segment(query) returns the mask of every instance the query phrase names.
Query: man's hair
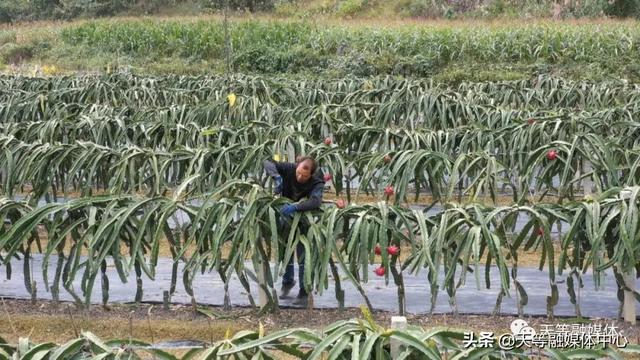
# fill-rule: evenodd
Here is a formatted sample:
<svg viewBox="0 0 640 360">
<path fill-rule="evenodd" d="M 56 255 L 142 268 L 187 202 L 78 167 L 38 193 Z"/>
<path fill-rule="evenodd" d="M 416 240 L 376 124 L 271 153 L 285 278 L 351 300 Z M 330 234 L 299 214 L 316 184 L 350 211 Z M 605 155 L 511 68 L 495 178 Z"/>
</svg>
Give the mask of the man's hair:
<svg viewBox="0 0 640 360">
<path fill-rule="evenodd" d="M 308 156 L 302 156 L 297 159 L 297 165 L 309 160 L 311 168 L 310 171 L 311 175 L 312 175 L 316 172 L 317 168 L 317 164 L 316 160 L 312 157 Z"/>
</svg>

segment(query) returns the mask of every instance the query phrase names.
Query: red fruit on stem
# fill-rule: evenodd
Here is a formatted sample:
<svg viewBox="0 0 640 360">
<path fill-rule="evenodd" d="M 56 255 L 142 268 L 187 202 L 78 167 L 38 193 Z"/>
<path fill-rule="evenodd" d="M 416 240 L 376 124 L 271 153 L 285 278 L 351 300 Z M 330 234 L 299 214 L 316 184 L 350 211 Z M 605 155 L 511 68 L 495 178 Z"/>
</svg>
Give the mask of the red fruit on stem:
<svg viewBox="0 0 640 360">
<path fill-rule="evenodd" d="M 542 228 L 538 228 L 536 231 L 537 236 L 543 236 L 544 234 L 544 229 Z"/>
<path fill-rule="evenodd" d="M 374 253 L 377 255 L 381 255 L 381 249 L 379 245 L 376 245 L 374 249 Z"/>
<path fill-rule="evenodd" d="M 389 163 L 391 162 L 391 157 L 389 155 L 385 155 L 383 158 L 384 163 L 388 164 Z"/>
<path fill-rule="evenodd" d="M 385 195 L 389 196 L 394 194 L 394 190 L 393 186 L 387 186 L 386 188 L 385 186 L 384 193 Z"/>
<path fill-rule="evenodd" d="M 551 150 L 547 152 L 546 157 L 549 160 L 555 160 L 557 157 L 557 152 L 555 150 Z"/>
<path fill-rule="evenodd" d="M 384 276 L 385 274 L 385 268 L 381 266 L 377 268 L 374 271 L 377 276 Z"/>
<path fill-rule="evenodd" d="M 337 208 L 341 209 L 345 208 L 346 204 L 345 200 L 343 199 L 339 199 L 335 201 Z"/>
<path fill-rule="evenodd" d="M 527 120 L 527 123 L 530 125 L 534 124 L 536 121 L 533 119 L 531 118 Z"/>
<path fill-rule="evenodd" d="M 330 145 L 332 142 L 331 138 L 328 137 L 324 139 L 324 144 L 326 145 Z"/>
<path fill-rule="evenodd" d="M 324 174 L 324 181 L 327 182 L 332 180 L 332 174 L 328 173 L 326 174 Z"/>
<path fill-rule="evenodd" d="M 387 247 L 387 251 L 389 255 L 395 256 L 399 254 L 399 250 L 400 250 L 397 246 L 393 245 Z"/>
</svg>

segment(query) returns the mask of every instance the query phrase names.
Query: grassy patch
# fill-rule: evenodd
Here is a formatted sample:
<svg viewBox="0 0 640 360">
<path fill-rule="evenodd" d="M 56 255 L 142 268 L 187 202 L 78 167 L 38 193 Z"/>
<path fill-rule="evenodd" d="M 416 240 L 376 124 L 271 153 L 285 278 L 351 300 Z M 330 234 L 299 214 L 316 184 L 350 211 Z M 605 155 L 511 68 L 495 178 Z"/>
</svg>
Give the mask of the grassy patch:
<svg viewBox="0 0 640 360">
<path fill-rule="evenodd" d="M 631 60 L 639 57 L 638 48 L 620 40 L 640 38 L 640 28 L 628 22 L 527 23 L 461 22 L 430 22 L 426 24 L 409 21 L 402 23 L 358 20 L 341 23 L 321 20 L 299 21 L 264 19 L 245 19 L 232 20 L 230 31 L 232 50 L 230 57 L 232 72 L 330 78 L 361 76 L 392 75 L 411 77 L 433 77 L 436 81 L 455 84 L 464 81 L 488 81 L 525 79 L 540 74 L 554 74 L 577 80 L 599 80 L 623 77 L 635 82 L 640 78 L 640 68 Z M 65 24 L 45 23 L 0 30 L 0 58 L 3 63 L 48 64 L 70 71 L 104 71 L 125 68 L 140 74 L 208 74 L 225 72 L 224 26 L 218 17 L 186 17 L 169 19 L 159 18 L 106 20 Z M 380 6 L 375 2 L 366 2 L 366 7 Z"/>
<path fill-rule="evenodd" d="M 30 60 L 33 56 L 33 47 L 27 44 L 21 45 L 13 43 L 3 45 L 0 49 L 0 61 L 9 64 L 19 64 L 26 61 Z"/>
<path fill-rule="evenodd" d="M 175 339 L 188 339 L 206 341 L 214 341 L 224 339 L 225 333 L 229 330 L 232 334 L 243 329 L 237 321 L 230 320 L 211 323 L 200 317 L 196 319 L 155 319 L 152 314 L 148 319 L 134 319 L 130 321 L 126 317 L 116 316 L 112 318 L 97 318 L 77 314 L 73 316 L 51 315 L 17 315 L 13 317 L 13 326 L 17 334 L 27 337 L 36 342 L 53 341 L 63 343 L 77 337 L 76 333 L 78 334 L 84 331 L 89 331 L 104 339 L 126 339 L 130 337 L 149 342 L 156 342 Z M 10 339 L 14 338 L 13 329 L 9 326 L 3 326 L 0 336 Z M 1 323 L 5 323 L 9 318 L 5 318 Z"/>
</svg>

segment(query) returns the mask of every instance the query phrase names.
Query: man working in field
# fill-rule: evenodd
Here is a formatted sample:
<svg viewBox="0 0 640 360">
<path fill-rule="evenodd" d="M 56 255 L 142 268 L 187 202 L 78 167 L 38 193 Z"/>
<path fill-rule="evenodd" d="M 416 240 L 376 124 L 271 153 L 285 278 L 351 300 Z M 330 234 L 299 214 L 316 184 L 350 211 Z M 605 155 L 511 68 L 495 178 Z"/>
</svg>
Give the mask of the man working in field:
<svg viewBox="0 0 640 360">
<path fill-rule="evenodd" d="M 318 168 L 316 160 L 310 157 L 298 158 L 296 163 L 276 162 L 265 160 L 263 166 L 267 174 L 273 178 L 275 183 L 275 192 L 298 203 L 284 205 L 280 212 L 280 223 L 285 237 L 289 232 L 291 219 L 295 212 L 316 209 L 320 207 L 325 183 L 321 172 Z M 307 300 L 307 294 L 304 288 L 304 246 L 299 242 L 296 249 L 299 267 L 299 293 L 294 304 L 305 305 Z M 294 279 L 293 257 L 286 266 L 282 284 L 281 298 L 287 298 L 289 293 L 296 283 Z M 302 234 L 306 233 L 309 225 L 301 220 L 299 227 Z M 304 201 L 300 202 L 302 198 L 308 198 Z"/>
</svg>

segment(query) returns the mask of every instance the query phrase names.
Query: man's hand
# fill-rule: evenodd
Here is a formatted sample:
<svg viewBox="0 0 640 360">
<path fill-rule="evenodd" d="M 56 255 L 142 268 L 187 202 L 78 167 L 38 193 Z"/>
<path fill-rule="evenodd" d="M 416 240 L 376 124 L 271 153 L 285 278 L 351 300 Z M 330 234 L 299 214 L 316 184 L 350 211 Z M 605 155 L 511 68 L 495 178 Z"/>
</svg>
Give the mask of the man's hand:
<svg viewBox="0 0 640 360">
<path fill-rule="evenodd" d="M 274 179 L 275 184 L 274 193 L 277 194 L 282 194 L 283 188 L 283 181 L 281 176 L 275 176 Z"/>
<path fill-rule="evenodd" d="M 283 217 L 289 217 L 298 210 L 294 204 L 287 204 L 282 207 L 280 212 Z"/>
</svg>

